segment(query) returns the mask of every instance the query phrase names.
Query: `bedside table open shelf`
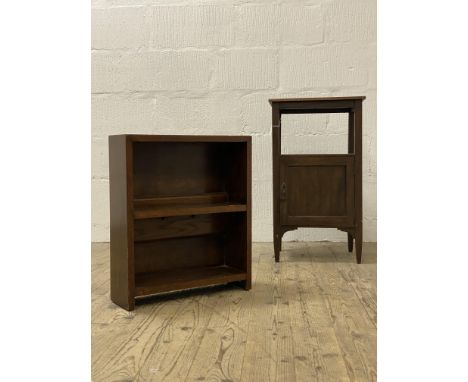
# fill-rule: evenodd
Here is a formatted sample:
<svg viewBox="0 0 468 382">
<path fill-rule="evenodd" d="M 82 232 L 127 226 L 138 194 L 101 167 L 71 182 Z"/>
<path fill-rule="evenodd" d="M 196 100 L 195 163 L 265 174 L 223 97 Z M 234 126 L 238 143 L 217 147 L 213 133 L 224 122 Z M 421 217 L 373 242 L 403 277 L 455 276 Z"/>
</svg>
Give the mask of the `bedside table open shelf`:
<svg viewBox="0 0 468 382">
<path fill-rule="evenodd" d="M 111 299 L 117 304 L 128 310 L 134 309 L 135 299 L 154 294 L 239 281 L 247 291 L 251 286 L 251 137 L 163 136 L 122 135 L 109 137 L 111 224 Z"/>
</svg>

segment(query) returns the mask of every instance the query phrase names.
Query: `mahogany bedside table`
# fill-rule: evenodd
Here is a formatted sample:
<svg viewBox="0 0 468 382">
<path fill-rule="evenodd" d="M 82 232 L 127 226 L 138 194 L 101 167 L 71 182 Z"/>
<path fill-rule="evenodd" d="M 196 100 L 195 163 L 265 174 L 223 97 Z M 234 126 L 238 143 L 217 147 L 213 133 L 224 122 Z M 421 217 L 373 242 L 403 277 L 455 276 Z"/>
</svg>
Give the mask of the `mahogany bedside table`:
<svg viewBox="0 0 468 382">
<path fill-rule="evenodd" d="M 272 109 L 273 179 L 274 250 L 276 262 L 279 262 L 282 236 L 285 232 L 302 227 L 321 227 L 336 228 L 348 233 L 348 251 L 352 252 L 355 239 L 357 264 L 361 262 L 362 244 L 362 105 L 365 96 L 353 97 L 277 99 L 269 99 Z M 281 115 L 286 114 L 305 114 L 308 113 L 348 113 L 348 154 L 281 155 Z"/>
</svg>

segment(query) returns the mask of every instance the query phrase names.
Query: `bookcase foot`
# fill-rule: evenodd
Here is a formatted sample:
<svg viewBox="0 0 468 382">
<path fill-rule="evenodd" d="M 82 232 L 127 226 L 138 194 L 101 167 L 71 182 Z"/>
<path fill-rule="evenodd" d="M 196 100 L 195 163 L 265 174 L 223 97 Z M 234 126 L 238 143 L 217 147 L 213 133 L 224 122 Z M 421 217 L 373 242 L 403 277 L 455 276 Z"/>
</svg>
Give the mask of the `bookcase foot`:
<svg viewBox="0 0 468 382">
<path fill-rule="evenodd" d="M 236 285 L 242 288 L 247 291 L 251 290 L 251 280 L 242 280 L 244 281 L 240 281 L 233 283 Z"/>
<path fill-rule="evenodd" d="M 133 311 L 135 308 L 135 300 L 133 299 L 126 301 L 122 301 L 118 299 L 111 297 L 111 301 L 115 304 L 128 311 Z"/>
</svg>

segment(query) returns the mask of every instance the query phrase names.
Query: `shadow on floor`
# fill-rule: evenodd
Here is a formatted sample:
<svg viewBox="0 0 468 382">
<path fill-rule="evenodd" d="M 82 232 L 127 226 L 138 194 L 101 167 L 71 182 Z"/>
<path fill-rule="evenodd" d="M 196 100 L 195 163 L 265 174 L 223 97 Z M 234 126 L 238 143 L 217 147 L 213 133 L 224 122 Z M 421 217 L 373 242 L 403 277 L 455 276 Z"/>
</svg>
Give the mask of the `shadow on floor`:
<svg viewBox="0 0 468 382">
<path fill-rule="evenodd" d="M 236 291 L 238 290 L 243 291 L 244 289 L 240 286 L 235 283 L 230 283 L 228 284 L 211 286 L 200 288 L 186 290 L 154 295 L 139 299 L 136 299 L 136 306 L 144 305 L 148 304 L 161 303 L 169 301 L 176 300 L 191 298 L 201 297 L 209 295 L 213 295 L 220 292 L 225 292 Z"/>
</svg>

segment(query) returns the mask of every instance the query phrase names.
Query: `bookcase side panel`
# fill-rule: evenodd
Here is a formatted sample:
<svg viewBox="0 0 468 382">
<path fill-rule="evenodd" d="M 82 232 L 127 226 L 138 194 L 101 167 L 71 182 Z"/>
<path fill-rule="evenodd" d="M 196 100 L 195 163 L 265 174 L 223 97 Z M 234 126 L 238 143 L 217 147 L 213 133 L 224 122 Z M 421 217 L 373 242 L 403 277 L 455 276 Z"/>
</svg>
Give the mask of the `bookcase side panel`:
<svg viewBox="0 0 468 382">
<path fill-rule="evenodd" d="M 246 229 L 246 251 L 247 279 L 245 282 L 245 289 L 250 290 L 252 284 L 251 275 L 252 253 L 252 138 L 248 136 L 247 145 L 246 160 L 247 168 L 246 172 L 247 178 L 246 184 L 247 204 L 247 209 L 246 216 L 247 214 Z"/>
<path fill-rule="evenodd" d="M 111 300 L 118 305 L 128 310 L 134 309 L 134 300 L 131 285 L 132 276 L 131 272 L 131 249 L 133 245 L 132 240 L 129 234 L 131 224 L 129 218 L 129 192 L 127 171 L 128 165 L 128 145 L 126 136 L 109 136 L 109 179 L 110 201 L 110 257 L 111 287 Z"/>
</svg>

